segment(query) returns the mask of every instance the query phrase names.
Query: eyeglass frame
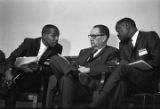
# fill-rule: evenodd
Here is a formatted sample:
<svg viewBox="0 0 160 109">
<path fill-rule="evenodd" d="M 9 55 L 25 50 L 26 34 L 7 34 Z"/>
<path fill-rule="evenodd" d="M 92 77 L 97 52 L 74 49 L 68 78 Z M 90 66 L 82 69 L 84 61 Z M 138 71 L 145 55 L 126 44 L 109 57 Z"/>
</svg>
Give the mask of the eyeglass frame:
<svg viewBox="0 0 160 109">
<path fill-rule="evenodd" d="M 87 38 L 89 38 L 92 39 L 90 38 L 95 39 L 99 36 L 104 36 L 106 34 L 91 34 L 87 36 L 89 37 Z"/>
</svg>

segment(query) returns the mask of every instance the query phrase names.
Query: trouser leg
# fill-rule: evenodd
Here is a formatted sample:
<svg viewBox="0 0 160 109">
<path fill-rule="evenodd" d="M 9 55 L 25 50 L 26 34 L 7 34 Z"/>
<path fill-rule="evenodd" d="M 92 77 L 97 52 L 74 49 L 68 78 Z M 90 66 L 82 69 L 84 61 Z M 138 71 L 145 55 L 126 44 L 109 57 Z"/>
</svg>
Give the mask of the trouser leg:
<svg viewBox="0 0 160 109">
<path fill-rule="evenodd" d="M 109 101 L 111 98 L 113 94 L 114 96 L 116 88 L 117 90 L 117 92 L 115 93 L 119 93 L 120 88 L 117 87 L 120 85 L 120 80 L 122 75 L 123 77 L 124 73 L 122 72 L 125 72 L 125 68 L 123 66 L 119 66 L 115 71 L 111 73 L 111 74 L 106 81 L 102 90 L 99 94 L 100 95 L 97 95 L 96 99 L 93 99 L 93 102 L 88 106 L 93 107 L 100 107 L 104 102 L 109 105 Z"/>
<path fill-rule="evenodd" d="M 16 87 L 12 87 L 14 88 L 9 89 L 6 95 L 5 100 L 5 108 L 10 109 L 11 109 L 15 108 L 16 104 L 16 96 L 18 92 L 18 89 Z"/>
</svg>

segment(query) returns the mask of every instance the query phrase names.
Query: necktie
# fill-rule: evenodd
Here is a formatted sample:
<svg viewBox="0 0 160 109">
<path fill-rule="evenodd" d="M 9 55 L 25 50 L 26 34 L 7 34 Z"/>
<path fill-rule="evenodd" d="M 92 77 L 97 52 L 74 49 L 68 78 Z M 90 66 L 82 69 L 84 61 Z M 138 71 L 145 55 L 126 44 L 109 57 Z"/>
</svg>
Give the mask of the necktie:
<svg viewBox="0 0 160 109">
<path fill-rule="evenodd" d="M 89 56 L 87 62 L 91 61 L 93 59 L 93 55 L 97 52 L 97 49 L 93 49 L 93 50 Z"/>
<path fill-rule="evenodd" d="M 132 51 L 133 49 L 132 39 L 130 39 L 128 43 L 128 44 L 131 49 Z"/>
</svg>

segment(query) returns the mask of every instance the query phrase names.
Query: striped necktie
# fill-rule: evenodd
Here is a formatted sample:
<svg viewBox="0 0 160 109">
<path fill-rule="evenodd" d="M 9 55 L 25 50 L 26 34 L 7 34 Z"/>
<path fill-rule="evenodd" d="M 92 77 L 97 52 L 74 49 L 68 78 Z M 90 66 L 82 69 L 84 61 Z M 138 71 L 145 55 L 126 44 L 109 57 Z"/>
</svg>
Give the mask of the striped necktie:
<svg viewBox="0 0 160 109">
<path fill-rule="evenodd" d="M 93 50 L 89 56 L 87 62 L 91 61 L 92 60 L 94 55 L 98 50 L 97 49 L 93 49 Z"/>
</svg>

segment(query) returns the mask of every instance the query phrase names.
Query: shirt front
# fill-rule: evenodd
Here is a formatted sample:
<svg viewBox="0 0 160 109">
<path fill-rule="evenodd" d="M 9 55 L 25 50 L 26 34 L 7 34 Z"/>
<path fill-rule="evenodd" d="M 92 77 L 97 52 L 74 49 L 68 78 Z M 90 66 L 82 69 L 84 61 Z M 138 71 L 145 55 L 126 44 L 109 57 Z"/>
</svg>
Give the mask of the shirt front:
<svg viewBox="0 0 160 109">
<path fill-rule="evenodd" d="M 136 32 L 131 39 L 132 39 L 132 43 L 133 47 L 135 46 L 136 42 L 139 32 L 140 31 L 136 31 Z"/>
<path fill-rule="evenodd" d="M 48 48 L 42 41 L 42 39 L 41 39 L 39 51 L 37 55 L 38 59 L 39 60 L 43 54 L 47 49 Z"/>
</svg>

